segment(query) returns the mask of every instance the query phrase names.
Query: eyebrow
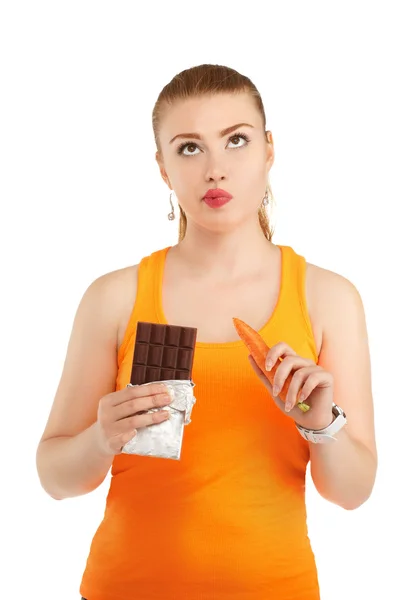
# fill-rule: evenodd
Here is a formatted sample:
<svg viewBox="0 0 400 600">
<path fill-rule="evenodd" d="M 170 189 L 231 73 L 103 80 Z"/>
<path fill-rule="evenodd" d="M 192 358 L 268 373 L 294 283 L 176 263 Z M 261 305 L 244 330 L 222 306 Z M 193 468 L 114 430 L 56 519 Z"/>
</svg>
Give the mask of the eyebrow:
<svg viewBox="0 0 400 600">
<path fill-rule="evenodd" d="M 250 124 L 246 123 L 241 123 L 234 125 L 220 131 L 220 137 L 224 137 L 225 136 L 237 129 L 244 126 L 254 128 L 254 126 Z M 189 133 L 182 133 L 175 136 L 171 139 L 169 143 L 172 144 L 176 139 L 181 138 L 189 138 L 201 140 L 201 136 L 197 133 L 193 132 Z"/>
</svg>

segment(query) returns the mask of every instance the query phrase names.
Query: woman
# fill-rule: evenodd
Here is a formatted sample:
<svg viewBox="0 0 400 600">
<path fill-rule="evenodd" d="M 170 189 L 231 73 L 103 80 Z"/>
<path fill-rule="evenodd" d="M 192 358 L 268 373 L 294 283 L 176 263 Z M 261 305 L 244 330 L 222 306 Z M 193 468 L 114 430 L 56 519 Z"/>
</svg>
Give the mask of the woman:
<svg viewBox="0 0 400 600">
<path fill-rule="evenodd" d="M 181 72 L 161 91 L 152 116 L 161 177 L 178 198 L 180 214 L 180 239 L 178 245 L 156 251 L 134 266 L 103 275 L 88 287 L 78 307 L 60 383 L 37 454 L 38 472 L 44 489 L 57 500 L 87 493 L 99 486 L 112 466 L 112 478 L 104 519 L 94 537 L 80 590 L 87 600 L 158 599 L 319 599 L 319 588 L 315 561 L 307 533 L 304 482 L 309 460 L 313 482 L 322 497 L 346 509 L 355 509 L 367 500 L 373 488 L 377 467 L 368 341 L 362 301 L 354 285 L 341 276 L 308 263 L 290 247 L 274 245 L 266 210 L 271 197 L 268 175 L 274 160 L 273 138 L 266 125 L 262 101 L 252 81 L 230 68 L 204 65 Z M 168 406 L 169 399 L 161 383 L 128 388 L 137 321 L 178 324 L 198 328 L 193 375 L 197 400 L 190 425 L 186 428 L 180 461 L 121 454 L 121 447 L 141 428 L 168 418 L 168 410 L 147 413 L 147 408 Z M 279 362 L 273 389 L 248 355 L 233 326 L 232 317 L 238 317 L 258 330 L 271 349 L 266 361 L 269 369 Z M 295 372 L 285 407 L 278 396 L 288 375 Z M 301 390 L 311 408 L 304 414 L 293 404 Z"/>
</svg>

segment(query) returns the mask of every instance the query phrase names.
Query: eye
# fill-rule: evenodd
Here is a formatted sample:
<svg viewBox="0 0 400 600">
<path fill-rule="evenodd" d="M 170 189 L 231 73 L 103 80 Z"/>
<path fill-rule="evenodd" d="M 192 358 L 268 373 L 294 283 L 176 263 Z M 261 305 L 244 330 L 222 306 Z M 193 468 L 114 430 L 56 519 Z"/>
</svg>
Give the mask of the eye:
<svg viewBox="0 0 400 600">
<path fill-rule="evenodd" d="M 178 154 L 188 156 L 192 156 L 196 155 L 191 151 L 194 149 L 198 149 L 198 147 L 195 143 L 189 142 L 191 143 L 185 143 L 181 144 L 178 148 Z M 189 152 L 184 151 L 189 149 Z"/>
<path fill-rule="evenodd" d="M 247 135 L 242 133 L 237 133 L 229 138 L 229 142 L 232 143 L 234 148 L 241 147 L 248 144 L 250 141 Z M 238 143 L 241 141 L 245 142 L 241 144 Z"/>
</svg>

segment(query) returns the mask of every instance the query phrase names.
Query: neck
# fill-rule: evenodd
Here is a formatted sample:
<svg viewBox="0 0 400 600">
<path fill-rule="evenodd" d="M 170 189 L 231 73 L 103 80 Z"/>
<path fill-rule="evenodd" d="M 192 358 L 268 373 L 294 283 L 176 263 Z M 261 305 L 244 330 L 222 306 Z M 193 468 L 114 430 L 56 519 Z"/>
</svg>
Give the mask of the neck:
<svg viewBox="0 0 400 600">
<path fill-rule="evenodd" d="M 193 274 L 216 276 L 221 279 L 229 279 L 242 276 L 243 274 L 265 270 L 273 255 L 276 251 L 275 245 L 267 240 L 262 230 L 257 218 L 228 232 L 213 232 L 198 227 L 188 222 L 185 238 L 173 249 L 179 260 L 183 261 Z"/>
</svg>

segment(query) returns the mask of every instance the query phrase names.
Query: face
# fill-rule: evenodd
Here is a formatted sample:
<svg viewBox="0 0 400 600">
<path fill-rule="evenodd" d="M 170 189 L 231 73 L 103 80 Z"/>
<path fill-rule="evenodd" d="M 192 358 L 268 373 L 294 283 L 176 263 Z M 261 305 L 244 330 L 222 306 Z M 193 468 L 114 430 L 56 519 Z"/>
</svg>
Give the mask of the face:
<svg viewBox="0 0 400 600">
<path fill-rule="evenodd" d="M 272 136 L 269 131 L 269 144 L 267 141 L 261 116 L 253 99 L 248 93 L 234 94 L 223 93 L 178 101 L 166 110 L 162 117 L 159 133 L 159 138 L 161 153 L 156 155 L 162 177 L 171 190 L 175 191 L 178 200 L 187 217 L 188 224 L 215 231 L 229 230 L 248 219 L 258 219 L 258 210 L 265 194 L 268 173 L 274 161 Z M 204 198 L 208 191 L 219 188 L 233 196 L 229 201 L 221 206 L 219 201 L 210 201 Z"/>
</svg>

